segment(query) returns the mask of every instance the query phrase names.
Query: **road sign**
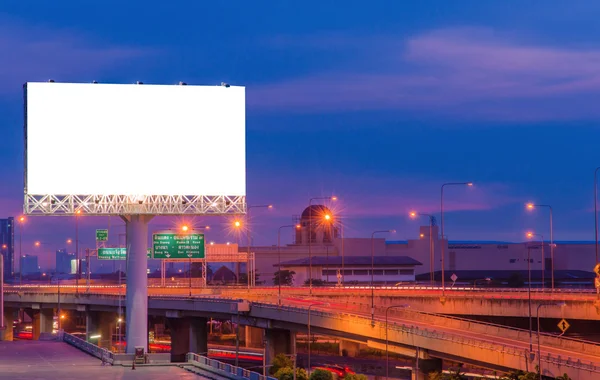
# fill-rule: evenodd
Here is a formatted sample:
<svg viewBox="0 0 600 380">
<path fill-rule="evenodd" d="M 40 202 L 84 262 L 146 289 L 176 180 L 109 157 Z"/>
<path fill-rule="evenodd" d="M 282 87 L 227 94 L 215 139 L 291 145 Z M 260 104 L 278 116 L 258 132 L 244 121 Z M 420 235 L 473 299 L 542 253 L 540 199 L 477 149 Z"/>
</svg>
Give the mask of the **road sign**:
<svg viewBox="0 0 600 380">
<path fill-rule="evenodd" d="M 456 274 L 452 274 L 451 279 L 453 282 L 457 282 L 455 281 L 459 278 L 458 277 Z"/>
<path fill-rule="evenodd" d="M 103 260 L 126 260 L 126 248 L 98 248 L 98 259 Z M 152 251 L 149 247 L 147 250 L 147 258 L 152 258 Z"/>
<path fill-rule="evenodd" d="M 562 319 L 558 324 L 559 329 L 560 329 L 564 334 L 570 326 L 570 324 L 564 319 Z"/>
<path fill-rule="evenodd" d="M 97 229 L 96 232 L 96 241 L 107 241 L 108 239 L 108 229 Z"/>
<path fill-rule="evenodd" d="M 194 258 L 196 259 L 205 257 L 205 247 L 204 234 L 191 232 L 178 234 L 169 232 L 157 233 L 153 234 L 153 243 L 154 259 L 185 259 Z"/>
</svg>

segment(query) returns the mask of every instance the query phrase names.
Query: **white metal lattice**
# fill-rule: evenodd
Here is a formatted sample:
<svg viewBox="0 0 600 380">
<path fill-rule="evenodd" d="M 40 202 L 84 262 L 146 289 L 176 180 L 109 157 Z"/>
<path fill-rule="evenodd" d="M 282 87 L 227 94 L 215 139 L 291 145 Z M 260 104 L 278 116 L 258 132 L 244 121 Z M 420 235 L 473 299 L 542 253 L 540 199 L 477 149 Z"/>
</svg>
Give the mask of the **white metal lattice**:
<svg viewBox="0 0 600 380">
<path fill-rule="evenodd" d="M 126 215 L 135 214 L 158 215 L 233 215 L 246 213 L 246 203 L 245 196 L 200 196 L 166 195 L 137 196 L 123 195 L 36 195 L 26 194 L 24 201 L 24 212 L 28 215 L 75 215 L 76 211 L 89 215 Z"/>
</svg>

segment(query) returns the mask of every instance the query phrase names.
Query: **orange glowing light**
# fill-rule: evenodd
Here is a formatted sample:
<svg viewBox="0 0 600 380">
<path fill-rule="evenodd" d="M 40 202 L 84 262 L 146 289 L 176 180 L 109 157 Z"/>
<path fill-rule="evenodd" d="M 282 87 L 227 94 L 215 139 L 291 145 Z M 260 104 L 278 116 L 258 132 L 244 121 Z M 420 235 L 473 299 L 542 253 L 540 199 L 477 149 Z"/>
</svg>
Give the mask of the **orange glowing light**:
<svg viewBox="0 0 600 380">
<path fill-rule="evenodd" d="M 332 196 L 331 199 L 333 201 L 337 201 L 338 197 L 337 199 L 337 196 Z"/>
<path fill-rule="evenodd" d="M 267 205 L 268 209 L 272 209 L 273 207 L 273 205 L 268 205 L 268 207 Z"/>
<path fill-rule="evenodd" d="M 60 317 L 61 319 L 65 319 L 65 315 L 61 315 Z"/>
<path fill-rule="evenodd" d="M 324 217 L 325 220 L 329 221 L 331 219 L 331 215 L 327 214 L 325 214 Z"/>
<path fill-rule="evenodd" d="M 72 243 L 72 239 L 68 239 L 66 240 L 67 244 L 71 244 Z"/>
<path fill-rule="evenodd" d="M 181 228 L 182 231 L 187 232 L 189 228 L 187 225 L 183 225 Z"/>
<path fill-rule="evenodd" d="M 81 210 L 76 210 L 75 213 L 77 214 L 81 214 Z"/>
<path fill-rule="evenodd" d="M 205 226 L 204 229 L 210 229 L 210 226 Z"/>
<path fill-rule="evenodd" d="M 528 203 L 527 205 L 526 203 L 526 208 L 529 210 L 533 210 L 535 206 L 533 203 Z"/>
<path fill-rule="evenodd" d="M 37 241 L 33 244 L 37 247 L 38 247 L 42 244 L 38 241 Z"/>
<path fill-rule="evenodd" d="M 534 237 L 534 233 L 530 232 L 527 232 L 526 234 L 527 238 L 532 238 Z"/>
<path fill-rule="evenodd" d="M 4 243 L 2 246 L 2 249 L 6 249 L 7 247 L 6 243 L 5 245 Z"/>
<path fill-rule="evenodd" d="M 420 238 L 423 238 L 425 236 L 422 232 L 420 235 Z"/>
<path fill-rule="evenodd" d="M 296 229 L 300 229 L 301 227 L 300 223 L 299 225 L 298 223 L 295 227 Z"/>
<path fill-rule="evenodd" d="M 467 185 L 468 186 L 472 187 L 474 185 L 472 184 L 474 183 L 471 182 L 467 183 Z"/>
<path fill-rule="evenodd" d="M 25 218 L 26 217 L 23 216 L 19 217 L 19 221 L 22 222 L 26 221 L 25 220 Z"/>
<path fill-rule="evenodd" d="M 236 227 L 240 227 L 241 226 L 241 222 L 236 220 L 234 223 L 235 228 Z"/>
<path fill-rule="evenodd" d="M 409 214 L 409 215 L 411 218 L 415 218 L 417 215 L 417 213 L 413 211 L 412 210 Z"/>
</svg>

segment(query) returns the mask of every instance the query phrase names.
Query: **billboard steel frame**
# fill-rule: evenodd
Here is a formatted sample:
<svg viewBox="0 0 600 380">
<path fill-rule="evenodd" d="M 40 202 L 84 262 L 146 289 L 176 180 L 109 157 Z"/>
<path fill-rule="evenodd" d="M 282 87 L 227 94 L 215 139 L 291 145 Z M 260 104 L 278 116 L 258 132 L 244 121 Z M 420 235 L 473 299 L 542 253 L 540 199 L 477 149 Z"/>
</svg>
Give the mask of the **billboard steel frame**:
<svg viewBox="0 0 600 380">
<path fill-rule="evenodd" d="M 25 194 L 24 213 L 28 215 L 56 215 L 75 216 L 77 210 L 87 215 L 102 215 L 106 216 L 129 215 L 135 214 L 140 215 L 235 215 L 247 213 L 246 197 L 242 196 L 162 195 L 137 196 L 125 195 L 37 195 Z"/>
</svg>

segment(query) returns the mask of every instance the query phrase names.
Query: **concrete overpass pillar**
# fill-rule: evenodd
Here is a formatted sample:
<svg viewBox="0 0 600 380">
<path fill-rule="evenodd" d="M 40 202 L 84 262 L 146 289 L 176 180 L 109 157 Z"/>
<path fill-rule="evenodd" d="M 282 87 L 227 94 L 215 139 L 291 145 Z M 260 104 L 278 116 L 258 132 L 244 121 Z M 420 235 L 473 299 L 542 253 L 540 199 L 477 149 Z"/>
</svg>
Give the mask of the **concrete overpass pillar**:
<svg viewBox="0 0 600 380">
<path fill-rule="evenodd" d="M 117 318 L 117 314 L 112 312 L 88 311 L 86 314 L 86 340 L 99 346 L 111 350 L 113 343 L 113 334 L 116 330 Z"/>
<path fill-rule="evenodd" d="M 13 341 L 13 326 L 15 311 L 14 309 L 5 307 L 3 315 L 6 328 L 4 331 L 0 331 L 0 341 Z"/>
<path fill-rule="evenodd" d="M 126 311 L 126 353 L 131 354 L 135 353 L 135 347 L 144 347 L 145 352 L 148 352 L 148 323 L 147 258 L 148 224 L 154 216 L 146 215 L 132 214 L 134 215 L 121 215 L 122 219 L 126 222 L 127 242 Z"/>
<path fill-rule="evenodd" d="M 266 357 L 266 361 L 267 365 L 270 365 L 277 354 L 289 354 L 293 353 L 296 342 L 295 332 L 287 330 L 275 329 L 265 329 L 266 351 L 265 349 Z"/>
<path fill-rule="evenodd" d="M 245 326 L 245 346 L 255 348 L 262 348 L 263 342 L 263 329 L 250 326 Z"/>
<path fill-rule="evenodd" d="M 185 318 L 168 318 L 167 321 L 170 331 L 171 337 L 171 362 L 185 362 L 187 352 L 194 352 L 202 355 L 206 355 L 208 348 L 207 318 L 197 318 L 187 317 Z"/>
<path fill-rule="evenodd" d="M 52 333 L 53 325 L 54 309 L 43 309 L 39 310 L 32 310 L 32 340 L 39 340 L 41 333 Z"/>
<path fill-rule="evenodd" d="M 351 341 L 344 340 L 340 340 L 339 343 L 339 353 L 341 356 L 354 357 L 358 356 L 360 352 L 360 343 Z"/>
</svg>

